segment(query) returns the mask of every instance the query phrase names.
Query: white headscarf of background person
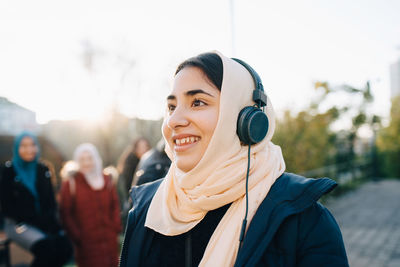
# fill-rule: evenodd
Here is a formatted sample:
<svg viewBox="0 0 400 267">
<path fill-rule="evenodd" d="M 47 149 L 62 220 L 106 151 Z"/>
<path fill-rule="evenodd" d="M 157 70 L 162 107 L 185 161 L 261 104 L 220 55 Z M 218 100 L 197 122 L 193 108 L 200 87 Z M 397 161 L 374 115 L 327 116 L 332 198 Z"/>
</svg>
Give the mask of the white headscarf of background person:
<svg viewBox="0 0 400 267">
<path fill-rule="evenodd" d="M 217 209 L 227 204 L 232 203 L 215 230 L 208 244 L 199 266 L 233 266 L 239 246 L 239 237 L 241 225 L 245 214 L 245 183 L 248 147 L 242 146 L 236 133 L 236 127 L 238 115 L 241 109 L 246 106 L 253 105 L 252 94 L 254 83 L 252 76 L 244 67 L 235 61 L 215 51 L 220 57 L 223 63 L 223 79 L 220 98 L 219 118 L 211 140 L 201 160 L 193 169 L 186 173 L 178 169 L 174 161 L 172 152 L 167 141 L 166 150 L 172 162 L 168 173 L 158 189 L 150 205 L 146 219 L 145 226 L 165 235 L 177 235 L 187 232 L 200 222 L 209 210 Z M 269 132 L 262 142 L 252 146 L 251 151 L 251 163 L 249 179 L 249 201 L 248 226 L 258 207 L 268 193 L 270 188 L 275 181 L 285 170 L 285 164 L 280 147 L 275 145 L 271 141 L 275 127 L 275 115 L 268 97 L 266 112 L 269 119 Z"/>
<path fill-rule="evenodd" d="M 103 175 L 103 169 L 102 160 L 99 154 L 97 148 L 93 144 L 89 143 L 80 144 L 75 150 L 73 157 L 78 166 L 78 170 L 84 174 L 86 180 L 90 187 L 95 190 L 99 190 L 103 188 L 105 183 Z M 94 164 L 92 170 L 87 171 L 83 172 L 80 163 L 80 158 L 84 152 L 88 152 L 91 156 Z"/>
</svg>

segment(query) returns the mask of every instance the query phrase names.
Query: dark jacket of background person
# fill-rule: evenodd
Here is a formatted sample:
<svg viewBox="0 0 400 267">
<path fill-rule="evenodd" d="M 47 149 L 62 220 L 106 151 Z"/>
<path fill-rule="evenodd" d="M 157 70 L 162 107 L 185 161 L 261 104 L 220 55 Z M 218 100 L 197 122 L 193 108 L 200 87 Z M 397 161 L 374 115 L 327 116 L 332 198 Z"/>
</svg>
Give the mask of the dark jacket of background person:
<svg viewBox="0 0 400 267">
<path fill-rule="evenodd" d="M 139 162 L 139 159 L 133 152 L 129 153 L 124 162 L 122 171 L 119 176 L 117 182 L 117 189 L 119 197 L 121 214 L 120 214 L 122 225 L 125 229 L 126 220 L 128 212 L 132 204 L 129 201 L 129 191 L 131 188 L 134 173 Z"/>
<path fill-rule="evenodd" d="M 118 179 L 118 185 L 119 191 L 123 191 L 120 193 L 121 201 L 126 201 L 129 197 L 129 190 L 131 189 L 133 178 L 139 162 L 142 156 L 146 152 L 151 148 L 149 143 L 146 138 L 141 137 L 136 139 L 133 143 L 122 155 L 119 161 L 118 168 L 120 175 Z"/>
<path fill-rule="evenodd" d="M 132 180 L 134 176 L 135 171 L 140 160 L 132 151 L 131 153 L 129 153 L 124 162 L 123 166 L 122 171 L 120 174 L 118 182 L 121 184 L 121 189 L 123 189 L 125 193 L 126 196 L 130 195 L 128 193 L 131 188 L 132 182 Z"/>
<path fill-rule="evenodd" d="M 61 190 L 61 218 L 69 237 L 72 239 L 75 246 L 75 258 L 78 265 L 83 267 L 100 266 L 105 266 L 110 267 L 118 265 L 119 246 L 118 239 L 118 234 L 122 231 L 121 226 L 119 202 L 116 190 L 109 176 L 104 176 L 105 182 L 104 187 L 98 190 L 94 190 L 90 187 L 82 173 L 77 172 L 72 179 L 74 179 L 74 189 L 71 190 L 70 180 L 66 180 L 63 184 Z"/>
<path fill-rule="evenodd" d="M 132 185 L 139 185 L 157 180 L 160 178 L 164 177 L 167 173 L 170 167 L 171 161 L 167 155 L 164 150 L 165 146 L 164 139 L 160 140 L 157 145 L 157 146 L 152 149 L 144 154 L 141 159 L 136 170 Z"/>
<path fill-rule="evenodd" d="M 41 163 L 38 163 L 37 168 L 37 173 L 36 188 L 38 192 L 40 208 L 39 210 L 36 209 L 34 196 L 32 194 L 16 177 L 16 173 L 12 165 L 11 161 L 7 161 L 1 170 L 0 187 L 0 193 L 1 209 L 4 216 L 12 219 L 17 223 L 25 222 L 34 226 L 45 232 L 54 234 L 61 230 L 61 227 L 57 220 L 57 207 L 51 181 L 51 174 L 47 166 Z"/>
<path fill-rule="evenodd" d="M 32 246 L 31 251 L 34 255 L 34 260 L 31 266 L 49 266 L 51 261 L 51 266 L 59 266 L 68 261 L 72 254 L 72 248 L 69 241 L 64 235 L 60 235 L 61 227 L 57 219 L 57 207 L 53 191 L 53 187 L 51 181 L 51 173 L 47 166 L 39 162 L 37 165 L 36 180 L 36 188 L 38 196 L 39 208 L 35 206 L 36 201 L 33 195 L 16 177 L 16 173 L 10 161 L 7 161 L 0 171 L 0 202 L 1 210 L 4 216 L 13 220 L 17 223 L 26 223 L 36 227 L 48 235 L 46 238 L 38 241 Z"/>
<path fill-rule="evenodd" d="M 284 173 L 272 186 L 267 196 L 258 208 L 250 224 L 235 262 L 235 266 L 302 266 L 306 267 L 315 266 L 348 266 L 347 258 L 340 230 L 335 220 L 328 210 L 316 201 L 336 186 L 335 182 L 329 179 L 308 179 L 294 174 Z M 148 228 L 144 227 L 147 211 L 161 180 L 141 186 L 132 189 L 133 208 L 130 212 L 121 257 L 120 267 L 142 266 L 146 256 L 157 257 L 150 250 L 151 241 L 154 236 L 155 232 Z M 183 259 L 186 251 L 181 251 Z"/>
<path fill-rule="evenodd" d="M 134 182 L 134 178 L 137 167 L 142 157 L 147 153 L 150 148 L 150 143 L 144 138 L 142 137 L 135 140 L 132 144 L 121 156 L 119 160 L 118 166 L 118 170 L 120 174 L 118 178 L 117 185 L 118 193 L 120 201 L 121 215 L 122 224 L 125 229 L 126 220 L 128 212 L 131 207 L 131 204 L 129 200 L 129 192 Z"/>
</svg>

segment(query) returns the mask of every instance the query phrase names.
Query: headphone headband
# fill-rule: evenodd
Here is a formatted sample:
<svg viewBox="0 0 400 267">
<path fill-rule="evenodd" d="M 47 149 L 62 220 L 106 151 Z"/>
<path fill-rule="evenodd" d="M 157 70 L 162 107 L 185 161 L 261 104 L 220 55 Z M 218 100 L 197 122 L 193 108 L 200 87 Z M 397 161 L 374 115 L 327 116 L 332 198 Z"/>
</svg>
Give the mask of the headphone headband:
<svg viewBox="0 0 400 267">
<path fill-rule="evenodd" d="M 259 107 L 263 107 L 267 105 L 267 97 L 264 91 L 263 85 L 261 79 L 258 74 L 252 67 L 242 60 L 235 58 L 231 59 L 239 63 L 248 70 L 252 77 L 255 84 L 255 89 L 253 92 L 253 100 L 258 106 Z"/>
</svg>

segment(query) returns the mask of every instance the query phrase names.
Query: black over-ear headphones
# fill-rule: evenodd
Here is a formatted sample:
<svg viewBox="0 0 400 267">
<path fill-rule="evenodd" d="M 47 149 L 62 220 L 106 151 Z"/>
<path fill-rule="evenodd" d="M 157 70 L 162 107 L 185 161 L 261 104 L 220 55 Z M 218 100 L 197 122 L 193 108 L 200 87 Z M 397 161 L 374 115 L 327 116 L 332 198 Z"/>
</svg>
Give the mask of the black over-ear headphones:
<svg viewBox="0 0 400 267">
<path fill-rule="evenodd" d="M 245 190 L 246 204 L 245 216 L 243 220 L 239 238 L 240 243 L 238 253 L 239 253 L 244 237 L 247 223 L 248 207 L 248 185 L 250 165 L 250 151 L 251 145 L 255 144 L 263 140 L 267 134 L 269 126 L 269 121 L 267 116 L 261 108 L 265 107 L 267 104 L 267 97 L 263 89 L 262 81 L 256 71 L 249 65 L 240 59 L 232 58 L 234 60 L 239 63 L 247 69 L 253 78 L 255 85 L 255 89 L 253 92 L 252 98 L 255 103 L 255 106 L 245 106 L 239 113 L 237 123 L 237 134 L 241 142 L 248 145 L 248 160 L 246 176 L 246 186 Z"/>
<path fill-rule="evenodd" d="M 255 70 L 249 65 L 243 61 L 236 58 L 231 58 L 239 63 L 247 69 L 251 75 L 254 81 L 255 85 L 255 89 L 253 92 L 252 98 L 255 103 L 255 106 L 247 106 L 243 108 L 240 112 L 238 116 L 237 125 L 237 134 L 241 142 L 247 145 L 255 144 L 263 140 L 267 134 L 269 126 L 269 121 L 267 116 L 261 108 L 267 105 L 267 97 L 264 91 L 261 79 Z"/>
</svg>

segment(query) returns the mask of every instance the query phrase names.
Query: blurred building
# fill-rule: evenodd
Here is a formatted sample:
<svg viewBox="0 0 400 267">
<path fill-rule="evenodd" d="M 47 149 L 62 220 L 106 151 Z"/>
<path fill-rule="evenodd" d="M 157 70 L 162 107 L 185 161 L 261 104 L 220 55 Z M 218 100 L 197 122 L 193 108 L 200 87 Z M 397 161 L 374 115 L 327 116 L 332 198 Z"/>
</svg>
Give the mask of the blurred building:
<svg viewBox="0 0 400 267">
<path fill-rule="evenodd" d="M 0 135 L 16 135 L 24 130 L 28 130 L 37 133 L 39 130 L 39 126 L 36 120 L 36 113 L 8 100 L 9 99 L 0 96 Z"/>
<path fill-rule="evenodd" d="M 398 59 L 395 63 L 391 64 L 390 69 L 391 90 L 391 98 L 393 98 L 397 96 L 400 96 L 400 59 Z"/>
</svg>

